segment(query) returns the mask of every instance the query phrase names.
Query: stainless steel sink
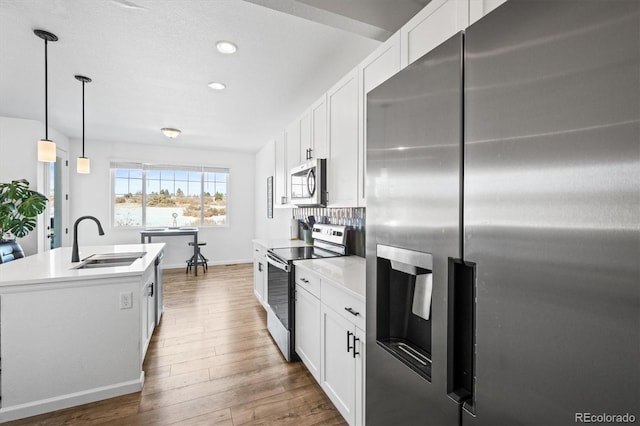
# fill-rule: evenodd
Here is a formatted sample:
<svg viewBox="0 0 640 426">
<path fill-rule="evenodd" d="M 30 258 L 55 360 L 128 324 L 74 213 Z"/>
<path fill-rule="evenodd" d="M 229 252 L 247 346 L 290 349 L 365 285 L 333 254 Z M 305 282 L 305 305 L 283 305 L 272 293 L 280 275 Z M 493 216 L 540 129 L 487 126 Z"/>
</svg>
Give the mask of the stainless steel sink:
<svg viewBox="0 0 640 426">
<path fill-rule="evenodd" d="M 127 252 L 123 253 L 117 253 L 95 254 L 86 258 L 78 265 L 71 269 L 88 269 L 109 267 L 128 266 L 146 254 L 146 252 Z"/>
</svg>

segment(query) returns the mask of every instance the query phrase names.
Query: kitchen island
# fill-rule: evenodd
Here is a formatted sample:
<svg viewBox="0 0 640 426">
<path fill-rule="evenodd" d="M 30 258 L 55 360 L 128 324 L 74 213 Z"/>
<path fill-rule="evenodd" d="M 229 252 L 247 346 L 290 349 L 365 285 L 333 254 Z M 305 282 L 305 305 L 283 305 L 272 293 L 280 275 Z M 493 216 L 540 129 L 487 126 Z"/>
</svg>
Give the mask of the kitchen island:
<svg viewBox="0 0 640 426">
<path fill-rule="evenodd" d="M 156 280 L 156 260 L 162 255 L 164 243 L 81 247 L 79 263 L 71 263 L 71 247 L 59 248 L 0 265 L 0 341 L 1 377 L 0 422 L 16 419 L 134 392 L 140 391 L 144 383 L 142 365 L 147 347 L 156 323 L 155 310 L 157 293 L 154 288 Z"/>
</svg>

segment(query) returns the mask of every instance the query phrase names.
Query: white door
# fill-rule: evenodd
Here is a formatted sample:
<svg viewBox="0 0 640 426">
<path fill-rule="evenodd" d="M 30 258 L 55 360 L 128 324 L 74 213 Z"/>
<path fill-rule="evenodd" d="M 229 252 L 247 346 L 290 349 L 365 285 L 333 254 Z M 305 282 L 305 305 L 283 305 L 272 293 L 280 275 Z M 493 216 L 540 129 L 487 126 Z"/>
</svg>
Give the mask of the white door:
<svg viewBox="0 0 640 426">
<path fill-rule="evenodd" d="M 39 235 L 39 247 L 46 250 L 64 246 L 69 246 L 69 203 L 68 196 L 69 178 L 68 153 L 60 148 L 56 148 L 56 163 L 43 163 L 44 171 L 44 187 L 42 192 L 46 195 L 49 201 L 46 209 L 44 213 L 44 225 Z"/>
</svg>

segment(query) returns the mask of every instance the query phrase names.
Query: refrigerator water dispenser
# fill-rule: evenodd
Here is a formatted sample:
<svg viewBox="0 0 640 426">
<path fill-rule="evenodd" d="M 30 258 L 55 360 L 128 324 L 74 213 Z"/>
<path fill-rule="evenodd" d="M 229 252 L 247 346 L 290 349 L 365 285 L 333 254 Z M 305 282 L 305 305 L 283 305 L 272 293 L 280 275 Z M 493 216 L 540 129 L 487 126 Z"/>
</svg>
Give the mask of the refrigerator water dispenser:
<svg viewBox="0 0 640 426">
<path fill-rule="evenodd" d="M 376 342 L 389 353 L 426 379 L 431 381 L 431 312 L 433 259 L 432 254 L 379 244 L 377 244 L 377 329 Z"/>
</svg>

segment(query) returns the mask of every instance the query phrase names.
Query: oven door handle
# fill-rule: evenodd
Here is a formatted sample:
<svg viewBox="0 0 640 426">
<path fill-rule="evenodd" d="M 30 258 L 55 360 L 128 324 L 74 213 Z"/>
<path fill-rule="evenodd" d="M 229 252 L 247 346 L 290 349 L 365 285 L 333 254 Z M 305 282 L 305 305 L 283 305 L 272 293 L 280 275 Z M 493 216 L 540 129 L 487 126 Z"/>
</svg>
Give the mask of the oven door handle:
<svg viewBox="0 0 640 426">
<path fill-rule="evenodd" d="M 267 253 L 267 262 L 272 265 L 284 271 L 285 272 L 289 273 L 291 269 L 288 263 L 283 263 L 268 252 Z"/>
</svg>

